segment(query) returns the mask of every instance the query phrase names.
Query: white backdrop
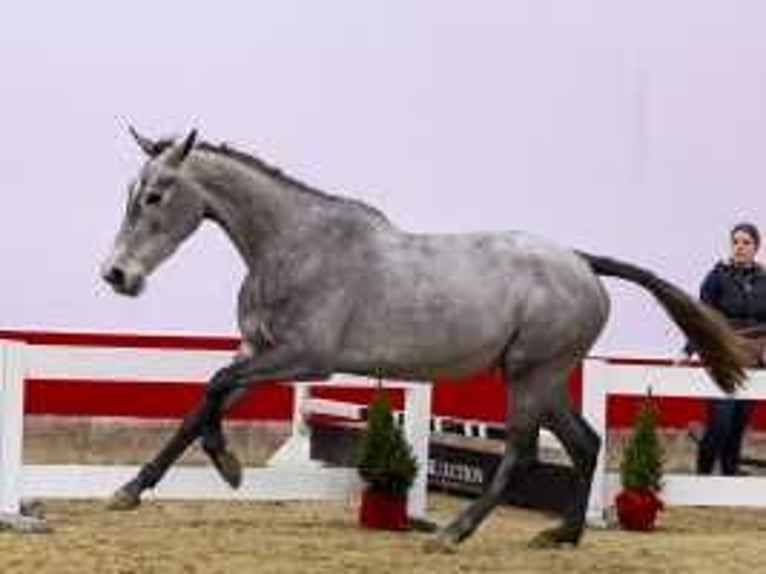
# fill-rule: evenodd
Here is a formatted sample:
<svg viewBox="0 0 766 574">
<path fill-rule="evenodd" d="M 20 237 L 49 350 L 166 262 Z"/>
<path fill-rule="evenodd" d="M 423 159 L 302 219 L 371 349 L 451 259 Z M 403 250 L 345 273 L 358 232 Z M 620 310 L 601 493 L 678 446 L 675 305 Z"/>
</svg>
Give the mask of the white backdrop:
<svg viewBox="0 0 766 574">
<path fill-rule="evenodd" d="M 744 217 L 766 226 L 762 192 L 766 178 L 766 4 L 758 0 L 487 0 L 471 3 L 454 0 L 323 0 L 208 0 L 107 2 L 26 0 L 0 3 L 0 254 L 3 272 L 0 293 L 0 327 L 210 333 L 234 332 L 234 296 L 243 268 L 223 235 L 211 226 L 201 231 L 150 282 L 148 291 L 137 301 L 117 297 L 99 282 L 98 269 L 122 215 L 126 185 L 143 160 L 124 129 L 129 121 L 151 136 L 182 133 L 194 125 L 210 141 L 226 140 L 256 153 L 317 188 L 359 197 L 380 207 L 403 227 L 424 232 L 519 228 L 534 231 L 565 244 L 642 263 L 694 292 L 709 266 L 727 251 L 728 226 Z M 600 352 L 675 353 L 681 340 L 654 303 L 638 289 L 610 281 L 614 314 L 599 347 Z"/>
</svg>

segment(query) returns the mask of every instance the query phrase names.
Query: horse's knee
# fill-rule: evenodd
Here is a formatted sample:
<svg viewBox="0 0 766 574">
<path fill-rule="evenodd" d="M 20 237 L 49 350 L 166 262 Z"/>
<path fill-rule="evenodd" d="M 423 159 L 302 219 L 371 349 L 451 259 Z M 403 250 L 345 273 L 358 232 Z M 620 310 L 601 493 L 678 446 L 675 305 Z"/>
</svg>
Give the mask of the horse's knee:
<svg viewBox="0 0 766 574">
<path fill-rule="evenodd" d="M 214 378 L 208 386 L 205 392 L 203 415 L 203 426 L 202 433 L 203 437 L 209 434 L 220 433 L 220 422 L 223 416 L 224 411 L 227 405 L 226 400 L 231 394 L 233 389 L 228 381 L 219 381 Z"/>
<path fill-rule="evenodd" d="M 218 404 L 222 403 L 235 387 L 233 381 L 227 377 L 217 374 L 210 380 L 205 392 L 205 400 L 210 404 Z"/>
</svg>

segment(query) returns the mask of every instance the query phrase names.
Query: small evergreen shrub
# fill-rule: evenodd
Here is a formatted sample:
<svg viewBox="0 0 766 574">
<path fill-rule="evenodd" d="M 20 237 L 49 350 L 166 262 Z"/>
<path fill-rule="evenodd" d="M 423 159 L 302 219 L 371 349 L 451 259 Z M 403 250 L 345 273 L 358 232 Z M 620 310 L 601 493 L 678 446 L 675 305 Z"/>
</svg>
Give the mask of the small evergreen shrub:
<svg viewBox="0 0 766 574">
<path fill-rule="evenodd" d="M 417 461 L 400 427 L 396 424 L 388 397 L 384 392 L 378 390 L 373 399 L 368 414 L 367 425 L 360 451 L 358 469 L 361 477 L 372 491 L 398 496 L 405 496 L 413 483 L 418 469 Z"/>
<path fill-rule="evenodd" d="M 657 493 L 661 490 L 664 458 L 664 450 L 660 442 L 657 430 L 657 409 L 649 394 L 642 403 L 638 413 L 631 437 L 629 439 L 620 464 L 620 474 L 622 486 L 625 490 L 648 490 Z"/>
</svg>

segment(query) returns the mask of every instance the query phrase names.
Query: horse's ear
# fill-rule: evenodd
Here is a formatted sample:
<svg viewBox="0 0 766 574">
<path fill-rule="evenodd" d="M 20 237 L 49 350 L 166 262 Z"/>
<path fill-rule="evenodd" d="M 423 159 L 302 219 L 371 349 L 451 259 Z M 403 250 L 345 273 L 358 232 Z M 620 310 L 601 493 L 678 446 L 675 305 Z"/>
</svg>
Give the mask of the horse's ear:
<svg viewBox="0 0 766 574">
<path fill-rule="evenodd" d="M 131 124 L 128 128 L 131 135 L 138 145 L 149 157 L 154 158 L 162 152 L 165 146 L 161 145 L 161 143 L 153 141 L 139 134 Z"/>
<path fill-rule="evenodd" d="M 182 143 L 174 147 L 166 161 L 170 165 L 179 166 L 193 149 L 196 142 L 197 134 L 197 130 L 193 129 L 186 137 Z"/>
</svg>

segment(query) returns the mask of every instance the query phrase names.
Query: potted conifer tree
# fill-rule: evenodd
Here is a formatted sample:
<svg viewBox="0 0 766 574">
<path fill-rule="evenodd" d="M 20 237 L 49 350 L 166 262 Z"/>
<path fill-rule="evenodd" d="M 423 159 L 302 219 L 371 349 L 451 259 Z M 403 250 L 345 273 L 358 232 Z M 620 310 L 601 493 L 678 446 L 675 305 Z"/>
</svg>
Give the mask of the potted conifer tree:
<svg viewBox="0 0 766 574">
<path fill-rule="evenodd" d="M 665 507 L 659 496 L 662 486 L 664 451 L 657 434 L 657 409 L 649 394 L 644 400 L 639 410 L 634 427 L 623 454 L 620 466 L 620 474 L 622 490 L 615 499 L 618 521 L 625 530 L 648 531 L 654 529 L 657 513 Z"/>
<path fill-rule="evenodd" d="M 393 530 L 406 530 L 411 526 L 407 513 L 407 500 L 408 492 L 414 481 L 418 468 L 417 461 L 400 427 L 396 424 L 388 397 L 383 391 L 377 390 L 374 396 L 369 410 L 366 429 L 362 442 L 358 467 L 360 475 L 365 484 L 362 494 L 360 513 L 360 522 L 364 527 Z"/>
</svg>

